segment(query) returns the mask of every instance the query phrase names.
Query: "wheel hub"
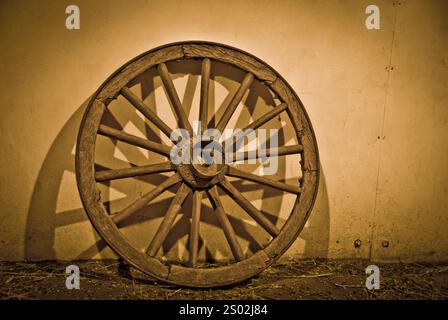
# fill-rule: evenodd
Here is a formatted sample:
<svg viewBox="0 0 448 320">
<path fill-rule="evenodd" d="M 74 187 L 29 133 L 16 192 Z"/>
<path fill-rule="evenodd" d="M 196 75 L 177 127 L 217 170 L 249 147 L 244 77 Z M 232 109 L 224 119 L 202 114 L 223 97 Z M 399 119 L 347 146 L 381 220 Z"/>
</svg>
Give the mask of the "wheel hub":
<svg viewBox="0 0 448 320">
<path fill-rule="evenodd" d="M 227 165 L 212 164 L 208 166 L 203 164 L 180 164 L 177 169 L 184 181 L 192 188 L 196 190 L 203 190 L 211 188 L 222 180 L 223 180 L 227 167 Z"/>
<path fill-rule="evenodd" d="M 192 141 L 190 145 L 190 163 L 186 164 L 180 164 L 178 167 L 178 171 L 185 182 L 193 189 L 200 190 L 209 189 L 218 183 L 223 179 L 227 169 L 227 165 L 217 163 L 213 157 L 215 150 L 209 150 L 209 157 L 204 157 L 204 148 L 202 145 L 206 146 L 208 142 L 204 141 L 201 145 L 201 151 L 198 155 L 192 152 L 194 146 Z"/>
</svg>

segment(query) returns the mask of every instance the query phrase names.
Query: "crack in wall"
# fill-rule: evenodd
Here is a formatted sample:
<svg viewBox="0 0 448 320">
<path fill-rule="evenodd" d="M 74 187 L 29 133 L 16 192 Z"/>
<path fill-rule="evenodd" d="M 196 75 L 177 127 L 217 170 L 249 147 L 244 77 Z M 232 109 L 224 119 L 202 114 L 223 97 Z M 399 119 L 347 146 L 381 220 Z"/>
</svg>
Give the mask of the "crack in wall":
<svg viewBox="0 0 448 320">
<path fill-rule="evenodd" d="M 384 104 L 383 106 L 381 122 L 378 139 L 379 143 L 378 150 L 377 169 L 377 173 L 375 185 L 375 192 L 373 213 L 372 220 L 370 239 L 369 256 L 369 260 L 372 260 L 372 255 L 376 225 L 376 217 L 378 208 L 379 188 L 379 182 L 381 170 L 381 164 L 382 156 L 381 158 L 382 145 L 384 138 L 384 131 L 388 100 L 390 83 L 391 81 L 391 72 L 393 69 L 392 65 L 393 55 L 393 51 L 395 43 L 396 37 L 396 32 L 399 8 L 405 2 L 404 1 L 400 2 L 393 2 L 392 4 L 395 8 L 392 29 L 392 36 L 389 54 L 389 60 L 386 69 L 388 73 L 387 78 L 385 83 Z"/>
</svg>

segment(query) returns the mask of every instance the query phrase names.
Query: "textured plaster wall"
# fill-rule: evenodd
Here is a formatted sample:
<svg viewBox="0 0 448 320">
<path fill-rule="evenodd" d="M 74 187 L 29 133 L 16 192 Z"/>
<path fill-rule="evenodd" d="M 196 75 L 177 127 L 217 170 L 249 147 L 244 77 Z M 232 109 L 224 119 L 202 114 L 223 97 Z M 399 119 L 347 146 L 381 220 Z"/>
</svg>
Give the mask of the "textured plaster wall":
<svg viewBox="0 0 448 320">
<path fill-rule="evenodd" d="M 329 1 L 76 1 L 16 1 L 0 3 L 0 77 L 1 89 L 0 144 L 2 152 L 0 159 L 0 260 L 106 258 L 114 256 L 93 231 L 80 202 L 74 174 L 74 152 L 76 135 L 87 100 L 107 77 L 124 63 L 142 52 L 165 43 L 193 39 L 220 42 L 243 49 L 266 61 L 288 81 L 304 102 L 315 130 L 320 152 L 322 174 L 318 197 L 311 217 L 301 236 L 287 253 L 295 257 L 364 258 L 376 260 L 433 261 L 446 260 L 448 256 L 448 216 L 446 212 L 448 205 L 448 26 L 446 1 Z M 76 3 L 81 9 L 81 30 L 65 30 L 65 6 Z M 368 4 L 377 4 L 381 11 L 381 30 L 368 30 L 364 27 L 365 9 Z M 361 239 L 361 246 L 355 249 L 354 242 Z"/>
</svg>

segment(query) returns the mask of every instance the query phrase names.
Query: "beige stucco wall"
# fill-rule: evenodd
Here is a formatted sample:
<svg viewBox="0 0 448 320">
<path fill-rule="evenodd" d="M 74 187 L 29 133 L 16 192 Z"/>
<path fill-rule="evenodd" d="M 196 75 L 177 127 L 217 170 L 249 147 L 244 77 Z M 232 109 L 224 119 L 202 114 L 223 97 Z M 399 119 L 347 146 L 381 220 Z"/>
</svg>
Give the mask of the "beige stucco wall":
<svg viewBox="0 0 448 320">
<path fill-rule="evenodd" d="M 0 3 L 0 77 L 1 89 L 0 144 L 2 152 L 0 159 L 0 260 L 106 258 L 115 256 L 102 243 L 91 227 L 80 202 L 74 174 L 74 152 L 76 135 L 87 100 L 107 77 L 124 63 L 142 52 L 165 43 L 192 39 L 214 41 L 238 47 L 261 58 L 283 75 L 300 96 L 306 107 L 315 130 L 320 152 L 322 174 L 318 197 L 311 218 L 301 236 L 287 253 L 295 257 L 363 258 L 392 261 L 439 261 L 448 258 L 448 238 L 445 233 L 448 227 L 448 168 L 448 26 L 446 1 L 372 1 L 381 9 L 381 30 L 368 30 L 364 27 L 365 9 L 371 1 L 86 1 L 77 0 L 70 3 L 65 1 L 18 1 Z M 81 9 L 81 30 L 65 30 L 65 7 L 73 2 Z M 361 239 L 361 247 L 355 248 L 353 244 L 356 239 Z"/>
</svg>

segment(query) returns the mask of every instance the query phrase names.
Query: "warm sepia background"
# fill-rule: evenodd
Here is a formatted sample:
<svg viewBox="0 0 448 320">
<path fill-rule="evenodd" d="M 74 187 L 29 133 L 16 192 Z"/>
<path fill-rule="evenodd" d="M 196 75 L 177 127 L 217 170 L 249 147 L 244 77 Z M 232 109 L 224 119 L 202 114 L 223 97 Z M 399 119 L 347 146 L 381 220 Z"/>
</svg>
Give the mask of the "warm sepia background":
<svg viewBox="0 0 448 320">
<path fill-rule="evenodd" d="M 385 261 L 439 261 L 448 259 L 448 217 L 446 211 L 448 203 L 448 4 L 445 0 L 435 1 L 408 0 L 404 1 L 166 1 L 3 1 L 0 5 L 0 76 L 1 86 L 0 147 L 0 260 L 29 260 L 111 258 L 115 256 L 99 239 L 87 218 L 79 198 L 74 171 L 74 154 L 77 131 L 88 99 L 106 78 L 127 61 L 147 50 L 166 43 L 187 40 L 203 40 L 219 42 L 245 50 L 266 61 L 288 81 L 303 101 L 316 133 L 320 153 L 322 174 L 316 204 L 304 231 L 287 253 L 294 257 L 363 258 Z M 65 7 L 70 4 L 79 5 L 81 12 L 81 29 L 70 31 L 65 28 Z M 381 30 L 367 30 L 364 25 L 366 7 L 374 3 L 381 8 Z M 287 200 L 277 200 L 278 208 L 289 205 Z M 356 239 L 361 240 L 361 247 L 353 246 Z"/>
</svg>

